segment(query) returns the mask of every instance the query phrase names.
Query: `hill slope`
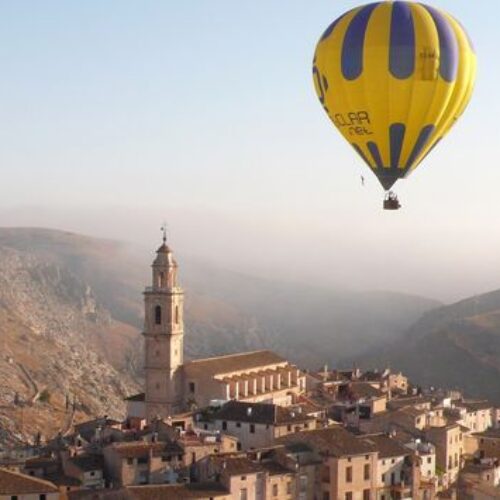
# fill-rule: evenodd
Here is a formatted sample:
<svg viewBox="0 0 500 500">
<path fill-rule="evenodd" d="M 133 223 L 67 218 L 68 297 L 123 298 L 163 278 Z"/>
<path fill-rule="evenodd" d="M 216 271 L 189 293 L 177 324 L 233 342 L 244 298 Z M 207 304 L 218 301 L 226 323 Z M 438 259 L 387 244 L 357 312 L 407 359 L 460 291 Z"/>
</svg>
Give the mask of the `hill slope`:
<svg viewBox="0 0 500 500">
<path fill-rule="evenodd" d="M 394 339 L 424 313 L 441 304 L 430 299 L 391 292 L 375 292 L 355 293 L 262 279 L 226 270 L 176 254 L 180 267 L 180 281 L 186 292 L 186 348 L 188 357 L 214 354 L 266 347 L 273 348 L 303 364 L 311 366 L 336 361 L 342 357 L 359 354 L 365 347 L 377 345 L 381 339 Z M 62 232 L 42 229 L 0 229 L 0 244 L 37 255 L 40 259 L 49 259 L 68 269 L 91 287 L 96 298 L 115 320 L 131 325 L 139 330 L 142 326 L 142 291 L 150 279 L 150 265 L 154 256 L 154 249 L 145 252 L 129 245 Z"/>
<path fill-rule="evenodd" d="M 155 251 L 143 252 L 121 243 L 96 239 L 65 232 L 42 229 L 5 229 L 0 229 L 0 333 L 3 344 L 3 354 L 0 358 L 0 423 L 10 437 L 32 434 L 41 425 L 48 434 L 64 428 L 72 412 L 66 410 L 66 400 L 77 399 L 76 418 L 105 413 L 120 415 L 123 411 L 122 397 L 141 387 L 142 340 L 139 334 L 142 323 L 142 291 L 150 278 L 150 266 Z M 433 300 L 393 293 L 353 293 L 264 280 L 220 269 L 177 255 L 180 265 L 180 280 L 186 291 L 186 357 L 204 356 L 266 347 L 274 349 L 302 365 L 315 366 L 334 362 L 340 357 L 359 354 L 361 350 L 384 339 L 394 339 L 423 313 L 437 305 Z M 50 402 L 39 401 L 43 392 L 50 395 Z"/>
<path fill-rule="evenodd" d="M 362 358 L 362 365 L 375 365 L 387 363 L 396 368 L 404 370 L 412 379 L 423 385 L 435 385 L 460 389 L 472 397 L 485 397 L 500 404 L 500 291 L 495 291 L 486 294 L 469 298 L 448 306 L 438 308 L 427 313 L 410 328 L 399 342 L 385 345 L 376 352 L 372 352 Z"/>
</svg>

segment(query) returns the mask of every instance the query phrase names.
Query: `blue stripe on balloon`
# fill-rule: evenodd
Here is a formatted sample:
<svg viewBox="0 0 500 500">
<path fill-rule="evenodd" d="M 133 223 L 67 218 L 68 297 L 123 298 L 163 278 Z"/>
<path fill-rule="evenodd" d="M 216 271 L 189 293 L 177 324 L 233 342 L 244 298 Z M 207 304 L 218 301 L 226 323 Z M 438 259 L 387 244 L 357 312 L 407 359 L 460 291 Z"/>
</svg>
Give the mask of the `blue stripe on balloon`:
<svg viewBox="0 0 500 500">
<path fill-rule="evenodd" d="M 345 35 L 342 48 L 342 54 L 341 65 L 343 76 L 348 80 L 354 80 L 361 75 L 363 68 L 363 61 L 364 43 L 367 26 L 371 15 L 373 11 L 381 2 L 377 2 L 362 7 L 355 15 L 350 22 Z"/>
<path fill-rule="evenodd" d="M 392 75 L 399 79 L 404 79 L 408 78 L 413 74 L 415 67 L 415 32 L 411 9 L 410 5 L 406 2 L 396 1 L 393 5 L 392 10 L 390 40 L 389 65 Z"/>
<path fill-rule="evenodd" d="M 383 168 L 383 164 L 377 144 L 371 141 L 367 143 L 367 146 L 378 168 Z"/>
<path fill-rule="evenodd" d="M 366 164 L 371 167 L 371 163 L 370 163 L 360 147 L 356 144 L 355 143 L 351 143 L 352 146 L 361 157 Z"/>
<path fill-rule="evenodd" d="M 456 77 L 458 69 L 459 55 L 458 41 L 457 41 L 454 30 L 447 20 L 439 11 L 432 7 L 426 5 L 422 5 L 429 13 L 433 19 L 438 32 L 440 48 L 440 65 L 439 72 L 443 79 L 448 82 L 452 82 Z"/>
<path fill-rule="evenodd" d="M 427 125 L 421 129 L 419 136 L 415 144 L 406 164 L 405 168 L 409 168 L 412 167 L 415 161 L 427 144 L 430 137 L 434 131 L 435 127 L 434 125 Z"/>
<path fill-rule="evenodd" d="M 392 123 L 389 129 L 390 141 L 390 164 L 393 169 L 399 167 L 400 158 L 402 150 L 405 135 L 406 127 L 403 123 Z"/>
</svg>

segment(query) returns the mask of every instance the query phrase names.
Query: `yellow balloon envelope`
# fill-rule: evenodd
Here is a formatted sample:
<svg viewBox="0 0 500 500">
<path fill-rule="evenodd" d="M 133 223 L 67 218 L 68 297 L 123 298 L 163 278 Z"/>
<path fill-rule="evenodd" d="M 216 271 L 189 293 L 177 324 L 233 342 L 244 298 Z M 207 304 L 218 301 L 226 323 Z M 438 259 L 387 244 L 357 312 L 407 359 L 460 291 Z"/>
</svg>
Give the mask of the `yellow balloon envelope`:
<svg viewBox="0 0 500 500">
<path fill-rule="evenodd" d="M 408 175 L 422 160 L 450 129 L 465 109 L 471 97 L 476 73 L 476 59 L 471 42 L 461 25 L 448 14 L 429 6 L 410 2 L 397 1 L 373 3 L 353 9 L 334 21 L 323 34 L 317 45 L 313 66 L 314 85 L 321 104 L 336 127 L 370 167 L 387 191 L 397 180 Z"/>
</svg>

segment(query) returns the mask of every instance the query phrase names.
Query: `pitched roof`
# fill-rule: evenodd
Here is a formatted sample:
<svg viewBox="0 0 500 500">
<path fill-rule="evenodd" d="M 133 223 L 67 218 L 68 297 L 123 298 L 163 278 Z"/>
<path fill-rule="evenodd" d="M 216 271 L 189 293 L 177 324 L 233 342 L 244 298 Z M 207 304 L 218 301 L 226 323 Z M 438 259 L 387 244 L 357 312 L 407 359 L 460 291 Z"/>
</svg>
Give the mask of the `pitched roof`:
<svg viewBox="0 0 500 500">
<path fill-rule="evenodd" d="M 81 486 L 81 481 L 73 477 L 68 476 L 61 472 L 55 472 L 53 473 L 48 473 L 44 474 L 44 478 L 58 486 L 74 487 Z"/>
<path fill-rule="evenodd" d="M 130 498 L 140 500 L 178 500 L 202 498 L 215 498 L 229 495 L 229 492 L 221 485 L 217 483 L 193 483 L 182 485 L 159 485 L 131 486 L 127 487 L 127 491 L 131 494 Z"/>
<path fill-rule="evenodd" d="M 129 442 L 115 443 L 111 445 L 111 448 L 117 452 L 122 458 L 136 458 L 147 457 L 151 453 L 155 456 L 159 456 L 163 454 L 167 454 L 171 453 L 176 454 L 183 454 L 183 449 L 176 443 L 158 442 L 154 443 L 134 441 L 135 442 Z"/>
<path fill-rule="evenodd" d="M 249 474 L 254 473 L 261 472 L 263 469 L 260 463 L 253 461 L 245 456 L 230 457 L 218 456 L 212 456 L 211 458 L 214 462 L 218 463 L 220 467 L 224 470 L 226 474 L 230 475 Z"/>
<path fill-rule="evenodd" d="M 184 364 L 184 371 L 188 377 L 210 376 L 226 374 L 239 371 L 245 371 L 265 368 L 272 365 L 288 363 L 288 361 L 272 351 L 266 350 L 252 352 L 240 353 L 190 361 Z"/>
<path fill-rule="evenodd" d="M 286 443 L 305 443 L 317 449 L 317 451 L 338 457 L 372 453 L 377 451 L 375 444 L 371 442 L 364 436 L 356 436 L 350 432 L 339 426 L 313 430 L 300 432 L 288 435 L 278 439 L 277 442 Z"/>
<path fill-rule="evenodd" d="M 390 437 L 385 434 L 376 434 L 374 435 L 369 435 L 365 436 L 366 440 L 374 444 L 379 453 L 379 458 L 397 457 L 409 455 L 413 452 L 404 446 L 397 440 Z"/>
<path fill-rule="evenodd" d="M 126 488 L 122 488 L 118 489 L 109 489 L 87 490 L 81 489 L 70 491 L 66 493 L 68 500 L 131 500 L 134 498 Z"/>
<path fill-rule="evenodd" d="M 81 470 L 86 472 L 89 471 L 102 470 L 104 467 L 104 463 L 102 455 L 88 455 L 78 455 L 70 458 L 69 461 L 75 466 Z"/>
<path fill-rule="evenodd" d="M 58 488 L 51 482 L 20 473 L 14 472 L 4 469 L 0 469 L 0 495 L 12 495 L 10 496 L 29 494 L 40 494 L 57 492 Z"/>
<path fill-rule="evenodd" d="M 472 435 L 481 437 L 486 438 L 500 439 L 500 428 L 491 428 L 479 433 L 475 433 Z"/>
<path fill-rule="evenodd" d="M 496 406 L 488 401 L 484 400 L 482 401 L 464 401 L 457 403 L 455 403 L 455 406 L 460 407 L 466 408 L 469 412 L 475 412 L 483 410 L 492 409 Z"/>
<path fill-rule="evenodd" d="M 314 417 L 310 417 L 296 409 L 287 408 L 272 404 L 262 403 L 252 403 L 236 401 L 229 401 L 214 415 L 214 419 L 221 420 L 236 421 L 263 424 L 282 424 L 306 421 L 314 419 Z"/>
<path fill-rule="evenodd" d="M 350 384 L 350 392 L 355 396 L 359 398 L 375 398 L 386 397 L 384 393 L 380 390 L 374 387 L 368 382 L 354 382 Z"/>
</svg>

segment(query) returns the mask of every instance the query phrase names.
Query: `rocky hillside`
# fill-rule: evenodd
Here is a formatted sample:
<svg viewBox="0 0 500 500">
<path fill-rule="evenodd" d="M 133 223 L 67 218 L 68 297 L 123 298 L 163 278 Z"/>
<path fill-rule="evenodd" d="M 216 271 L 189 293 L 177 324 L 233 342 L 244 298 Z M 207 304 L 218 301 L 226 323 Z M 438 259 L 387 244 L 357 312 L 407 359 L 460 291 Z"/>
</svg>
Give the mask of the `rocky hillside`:
<svg viewBox="0 0 500 500">
<path fill-rule="evenodd" d="M 76 400 L 76 418 L 105 413 L 118 416 L 123 410 L 122 398 L 141 387 L 141 359 L 142 291 L 150 278 L 150 264 L 154 256 L 154 248 L 144 251 L 116 242 L 95 239 L 71 233 L 41 229 L 5 229 L 0 229 L 0 332 L 3 346 L 0 363 L 0 426 L 11 436 L 28 435 L 41 426 L 49 433 L 65 428 L 72 417 L 72 401 Z M 431 300 L 394 293 L 356 293 L 337 291 L 260 279 L 220 269 L 176 254 L 180 267 L 180 280 L 186 291 L 186 356 L 194 357 L 267 347 L 272 348 L 304 366 L 314 367 L 335 362 L 343 356 L 359 354 L 366 346 L 374 346 L 382 339 L 394 339 L 422 314 L 439 304 Z"/>
<path fill-rule="evenodd" d="M 396 368 L 403 370 L 417 382 L 423 385 L 434 385 L 460 389 L 472 397 L 485 397 L 500 404 L 500 291 L 497 291 L 470 298 L 448 306 L 438 308 L 426 314 L 412 326 L 408 330 L 399 342 L 386 344 L 376 352 L 371 352 L 363 358 L 363 365 L 376 365 L 387 363 Z"/>
<path fill-rule="evenodd" d="M 38 429 L 49 435 L 66 429 L 72 420 L 103 413 L 119 416 L 123 413 L 123 397 L 138 388 L 137 384 L 125 369 L 123 354 L 132 348 L 137 332 L 129 326 L 116 321 L 95 296 L 92 288 L 69 268 L 49 256 L 42 258 L 34 252 L 0 246 L 0 330 L 2 346 L 0 358 L 0 413 L 1 439 L 5 441 L 32 437 Z M 117 357 L 116 348 L 120 353 Z"/>
</svg>

